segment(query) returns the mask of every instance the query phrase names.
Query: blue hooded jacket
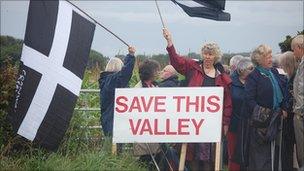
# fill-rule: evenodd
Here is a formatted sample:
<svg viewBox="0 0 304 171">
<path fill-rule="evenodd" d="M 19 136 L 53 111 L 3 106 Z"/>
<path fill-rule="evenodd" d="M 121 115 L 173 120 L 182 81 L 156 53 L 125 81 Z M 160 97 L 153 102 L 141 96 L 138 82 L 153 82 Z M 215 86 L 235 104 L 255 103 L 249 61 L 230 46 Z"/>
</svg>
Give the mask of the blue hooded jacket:
<svg viewBox="0 0 304 171">
<path fill-rule="evenodd" d="M 243 104 L 245 97 L 245 89 L 244 85 L 239 79 L 239 74 L 235 71 L 234 71 L 231 76 L 232 82 L 231 90 L 232 102 L 232 115 L 230 124 L 229 129 L 230 132 L 232 132 L 236 133 L 238 129 L 239 122 L 241 114 L 241 107 Z"/>
<path fill-rule="evenodd" d="M 107 135 L 112 136 L 113 128 L 114 103 L 115 93 L 115 88 L 124 88 L 128 86 L 128 83 L 132 75 L 135 61 L 135 57 L 131 55 L 128 54 L 125 58 L 124 62 L 124 66 L 122 67 L 121 71 L 117 72 L 101 72 L 99 80 L 100 96 L 101 118 L 101 123 L 104 134 Z"/>
</svg>

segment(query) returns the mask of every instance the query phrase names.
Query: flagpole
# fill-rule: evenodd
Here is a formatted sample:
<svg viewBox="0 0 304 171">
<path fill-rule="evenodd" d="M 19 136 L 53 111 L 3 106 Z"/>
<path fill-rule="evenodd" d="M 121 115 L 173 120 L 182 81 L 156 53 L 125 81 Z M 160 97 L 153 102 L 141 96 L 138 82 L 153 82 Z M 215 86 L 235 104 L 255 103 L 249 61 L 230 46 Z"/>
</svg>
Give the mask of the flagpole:
<svg viewBox="0 0 304 171">
<path fill-rule="evenodd" d="M 163 28 L 165 28 L 165 25 L 161 14 L 157 0 L 155 0 L 156 5 L 157 9 L 158 12 L 160 17 Z"/>
<path fill-rule="evenodd" d="M 92 17 L 84 11 L 74 4 L 68 0 L 65 0 L 72 5 L 83 13 L 92 20 L 98 25 L 105 29 L 107 31 L 114 36 L 124 44 L 129 47 L 129 44 L 127 43 L 118 36 L 111 31 L 107 28 L 97 21 Z"/>
</svg>

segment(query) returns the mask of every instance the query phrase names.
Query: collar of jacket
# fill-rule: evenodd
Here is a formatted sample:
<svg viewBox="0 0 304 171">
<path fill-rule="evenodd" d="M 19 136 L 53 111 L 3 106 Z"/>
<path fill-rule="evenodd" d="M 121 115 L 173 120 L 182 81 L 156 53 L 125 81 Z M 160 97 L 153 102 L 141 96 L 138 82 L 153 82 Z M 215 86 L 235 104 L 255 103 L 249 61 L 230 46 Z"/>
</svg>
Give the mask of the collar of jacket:
<svg viewBox="0 0 304 171">
<path fill-rule="evenodd" d="M 214 64 L 214 68 L 216 69 L 216 76 L 225 72 L 224 68 L 220 62 L 218 62 Z M 199 61 L 194 62 L 199 65 L 194 65 L 194 69 L 195 68 L 204 74 L 203 69 L 202 71 L 203 62 L 204 62 L 203 60 L 199 60 Z"/>
<path fill-rule="evenodd" d="M 112 72 L 104 71 L 105 72 L 101 72 L 100 75 L 100 79 L 102 79 L 107 76 L 116 72 Z"/>
<path fill-rule="evenodd" d="M 303 65 L 304 61 L 304 55 L 303 55 L 300 61 L 300 65 Z"/>
<path fill-rule="evenodd" d="M 229 76 L 224 72 L 224 68 L 220 62 L 218 62 L 214 64 L 214 69 L 215 67 L 216 71 L 215 81 L 217 85 L 228 85 L 232 83 L 232 81 L 230 77 L 231 76 Z M 193 65 L 194 68 L 202 73 L 202 74 L 204 78 L 205 73 L 204 73 L 202 68 L 203 64 L 203 60 L 199 60 L 201 61 L 196 61 L 195 64 L 197 65 Z"/>
<path fill-rule="evenodd" d="M 236 72 L 238 71 L 234 71 L 231 76 L 232 82 L 233 85 L 239 87 L 244 87 L 244 83 L 243 85 L 239 79 L 239 74 Z"/>
<path fill-rule="evenodd" d="M 168 78 L 163 80 L 162 82 L 165 81 L 170 80 L 174 80 L 178 79 L 178 76 L 174 75 L 173 75 L 169 77 Z"/>
<path fill-rule="evenodd" d="M 150 87 L 145 83 L 147 82 L 141 81 L 142 87 L 147 88 L 152 88 Z M 155 87 L 157 87 L 157 82 L 153 81 L 153 82 L 150 83 Z"/>
<path fill-rule="evenodd" d="M 98 80 L 101 85 L 101 82 L 103 82 L 105 78 L 109 75 L 113 74 L 116 72 L 111 72 L 105 71 L 103 72 L 102 73 L 101 71 L 100 76 Z"/>
</svg>

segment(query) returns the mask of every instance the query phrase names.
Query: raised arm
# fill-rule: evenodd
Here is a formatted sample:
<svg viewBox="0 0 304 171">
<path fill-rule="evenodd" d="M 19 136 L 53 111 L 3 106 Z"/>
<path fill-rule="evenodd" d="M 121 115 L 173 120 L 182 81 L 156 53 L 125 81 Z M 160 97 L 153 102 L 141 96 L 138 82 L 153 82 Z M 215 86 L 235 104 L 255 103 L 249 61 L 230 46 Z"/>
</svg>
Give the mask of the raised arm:
<svg viewBox="0 0 304 171">
<path fill-rule="evenodd" d="M 167 42 L 167 47 L 171 47 L 173 44 L 172 38 L 171 34 L 167 28 L 163 28 L 163 35 Z"/>
<path fill-rule="evenodd" d="M 130 79 L 132 75 L 135 62 L 135 56 L 134 58 L 135 51 L 136 51 L 134 47 L 130 46 L 128 49 L 129 53 L 127 55 L 124 60 L 124 65 L 121 70 L 117 74 L 117 79 L 118 79 L 120 83 L 120 87 L 125 87 L 127 86 Z"/>
<path fill-rule="evenodd" d="M 190 59 L 188 59 L 177 54 L 175 49 L 173 45 L 172 37 L 169 31 L 165 28 L 163 30 L 163 35 L 167 42 L 167 48 L 166 48 L 168 52 L 170 58 L 170 62 L 173 67 L 181 74 L 186 75 L 187 72 L 189 67 Z"/>
</svg>

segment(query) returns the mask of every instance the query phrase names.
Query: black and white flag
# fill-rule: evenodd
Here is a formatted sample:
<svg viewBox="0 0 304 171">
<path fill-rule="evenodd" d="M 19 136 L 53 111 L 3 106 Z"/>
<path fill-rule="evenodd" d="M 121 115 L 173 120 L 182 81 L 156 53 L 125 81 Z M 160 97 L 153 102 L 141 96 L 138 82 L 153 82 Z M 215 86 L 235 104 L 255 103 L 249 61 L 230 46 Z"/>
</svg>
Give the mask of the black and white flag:
<svg viewBox="0 0 304 171">
<path fill-rule="evenodd" d="M 22 64 L 21 64 L 16 86 L 16 94 L 12 112 L 10 116 L 14 130 L 20 135 L 50 150 L 56 150 L 68 127 L 81 86 L 85 68 L 87 63 L 95 28 L 95 24 L 88 19 L 85 15 L 66 1 L 57 0 L 43 1 L 31 0 L 30 2 L 26 30 L 21 57 Z"/>
<path fill-rule="evenodd" d="M 231 18 L 230 14 L 223 11 L 224 9 L 225 11 L 225 1 L 227 0 L 194 0 L 190 1 L 176 0 L 170 0 L 172 1 L 183 9 L 185 13 L 192 17 L 196 17 L 209 19 L 219 21 L 229 21 L 232 19 Z"/>
</svg>

